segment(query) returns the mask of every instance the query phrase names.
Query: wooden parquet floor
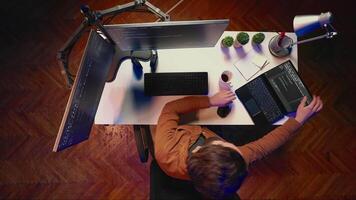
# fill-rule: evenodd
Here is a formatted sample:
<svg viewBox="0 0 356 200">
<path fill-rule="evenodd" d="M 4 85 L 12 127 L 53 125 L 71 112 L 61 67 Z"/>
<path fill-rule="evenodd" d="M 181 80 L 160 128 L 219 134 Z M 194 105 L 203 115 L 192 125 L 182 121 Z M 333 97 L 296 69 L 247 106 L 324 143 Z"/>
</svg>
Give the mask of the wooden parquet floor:
<svg viewBox="0 0 356 200">
<path fill-rule="evenodd" d="M 89 140 L 59 153 L 53 153 L 52 149 L 70 91 L 66 88 L 56 60 L 56 53 L 83 19 L 78 9 L 84 1 L 97 11 L 130 1 L 96 0 L 85 1 L 73 0 L 56 1 L 52 0 L 42 0 L 24 1 L 14 0 L 1 2 L 0 11 L 2 20 L 0 28 L 0 193 L 0 199 L 148 199 L 149 189 L 149 164 L 141 164 L 138 159 L 131 126 L 94 126 Z M 274 153 L 250 167 L 249 176 L 239 192 L 242 199 L 356 199 L 356 71 L 355 52 L 352 48 L 356 47 L 355 13 L 352 1 L 310 0 L 287 1 L 233 0 L 152 0 L 151 2 L 166 12 L 177 5 L 170 13 L 172 20 L 183 20 L 229 18 L 231 20 L 228 30 L 281 31 L 292 31 L 292 20 L 296 14 L 318 14 L 324 11 L 332 11 L 335 16 L 335 27 L 340 33 L 334 40 L 323 40 L 299 46 L 299 71 L 305 82 L 313 93 L 320 94 L 326 105 L 323 110 L 300 130 L 296 137 Z M 118 15 L 111 23 L 149 22 L 157 20 L 153 15 L 140 12 L 131 12 Z M 87 37 L 87 33 L 75 47 L 71 55 L 71 71 L 76 72 Z"/>
</svg>

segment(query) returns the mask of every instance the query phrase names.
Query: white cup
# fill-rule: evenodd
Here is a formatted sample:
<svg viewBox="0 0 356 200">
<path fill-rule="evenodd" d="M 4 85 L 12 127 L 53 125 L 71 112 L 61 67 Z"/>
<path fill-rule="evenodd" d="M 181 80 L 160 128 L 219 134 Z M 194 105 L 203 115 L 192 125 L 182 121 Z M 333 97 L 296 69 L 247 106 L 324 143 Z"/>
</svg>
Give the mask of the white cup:
<svg viewBox="0 0 356 200">
<path fill-rule="evenodd" d="M 230 91 L 232 88 L 231 80 L 232 78 L 232 72 L 230 71 L 225 71 L 220 75 L 219 82 L 219 87 L 220 91 Z"/>
</svg>

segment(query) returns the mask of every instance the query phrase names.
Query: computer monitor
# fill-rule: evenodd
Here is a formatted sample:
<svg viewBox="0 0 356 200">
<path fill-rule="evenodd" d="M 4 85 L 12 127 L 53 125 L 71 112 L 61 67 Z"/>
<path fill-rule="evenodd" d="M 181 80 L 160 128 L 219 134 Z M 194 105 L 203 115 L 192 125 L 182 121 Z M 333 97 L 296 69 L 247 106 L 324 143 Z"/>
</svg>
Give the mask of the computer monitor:
<svg viewBox="0 0 356 200">
<path fill-rule="evenodd" d="M 105 28 L 117 45 L 123 50 L 138 50 L 161 49 L 187 48 L 204 47 L 213 47 L 216 43 L 228 25 L 229 21 L 228 19 L 223 19 L 221 20 L 208 20 L 186 21 L 176 21 L 164 22 L 146 23 L 126 24 L 110 25 L 106 25 Z"/>
<path fill-rule="evenodd" d="M 119 46 L 111 44 L 95 31 L 91 31 L 81 62 L 65 111 L 55 143 L 53 151 L 59 151 L 89 138 L 90 133 L 105 84 L 109 77 L 116 73 L 122 60 L 117 58 L 124 55 L 130 55 L 128 51 L 123 51 L 124 49 L 139 50 L 169 48 L 203 47 L 214 46 L 222 34 L 228 24 L 228 20 L 209 20 L 207 21 L 167 22 L 150 23 L 137 25 L 121 25 L 105 26 L 111 36 Z M 121 32 L 126 37 L 120 37 Z M 125 39 L 130 38 L 125 44 Z M 136 32 L 140 29 L 140 33 Z"/>
<path fill-rule="evenodd" d="M 105 83 L 112 61 L 115 50 L 115 46 L 104 40 L 99 34 L 94 31 L 91 31 L 89 38 L 84 51 L 79 70 L 72 89 L 65 111 L 54 146 L 53 151 L 59 151 L 89 138 L 89 136 Z"/>
</svg>

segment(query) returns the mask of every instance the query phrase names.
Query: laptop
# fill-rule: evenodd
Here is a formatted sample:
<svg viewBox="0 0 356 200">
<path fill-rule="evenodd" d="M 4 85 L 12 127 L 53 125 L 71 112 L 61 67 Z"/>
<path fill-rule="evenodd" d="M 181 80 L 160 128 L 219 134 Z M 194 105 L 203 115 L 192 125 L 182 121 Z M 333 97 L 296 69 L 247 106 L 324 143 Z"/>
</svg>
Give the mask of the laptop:
<svg viewBox="0 0 356 200">
<path fill-rule="evenodd" d="M 261 125 L 272 124 L 279 120 L 288 114 L 296 111 L 301 99 L 305 96 L 307 96 L 307 104 L 311 103 L 312 97 L 309 91 L 299 76 L 295 68 L 290 60 L 289 60 L 262 74 L 235 91 L 236 94 L 246 109 L 256 126 L 257 125 Z"/>
</svg>

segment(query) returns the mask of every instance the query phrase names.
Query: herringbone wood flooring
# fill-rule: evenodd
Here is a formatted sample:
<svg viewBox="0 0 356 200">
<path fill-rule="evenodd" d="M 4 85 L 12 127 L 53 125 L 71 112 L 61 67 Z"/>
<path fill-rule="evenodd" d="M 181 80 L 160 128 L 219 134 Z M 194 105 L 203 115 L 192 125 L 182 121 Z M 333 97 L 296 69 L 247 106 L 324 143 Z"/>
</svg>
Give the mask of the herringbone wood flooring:
<svg viewBox="0 0 356 200">
<path fill-rule="evenodd" d="M 140 164 L 136 151 L 131 126 L 94 126 L 89 140 L 59 153 L 51 152 L 70 91 L 66 89 L 56 61 L 56 52 L 80 23 L 82 19 L 79 8 L 83 1 L 73 0 L 58 1 L 50 0 L 19 1 L 19 0 L 1 2 L 0 11 L 3 20 L 0 30 L 0 185 L 0 199 L 147 199 L 149 191 L 149 164 Z M 335 15 L 335 26 L 340 33 L 335 39 L 319 41 L 299 46 L 299 71 L 312 92 L 322 96 L 325 106 L 321 113 L 304 126 L 296 137 L 267 158 L 257 162 L 250 168 L 249 176 L 239 192 L 241 199 L 356 199 L 356 108 L 355 79 L 356 73 L 355 50 L 355 12 L 351 2 L 326 0 L 272 1 L 248 0 L 182 0 L 152 0 L 151 2 L 166 12 L 176 4 L 181 3 L 170 12 L 172 20 L 231 18 L 228 30 L 292 31 L 292 18 L 298 14 L 318 14 L 323 11 L 332 11 Z M 111 23 L 147 22 L 157 20 L 152 14 L 134 12 L 122 14 L 115 18 Z M 78 42 L 71 55 L 71 71 L 76 72 L 86 40 L 86 36 Z M 93 0 L 85 2 L 97 11 L 130 1 Z"/>
</svg>

